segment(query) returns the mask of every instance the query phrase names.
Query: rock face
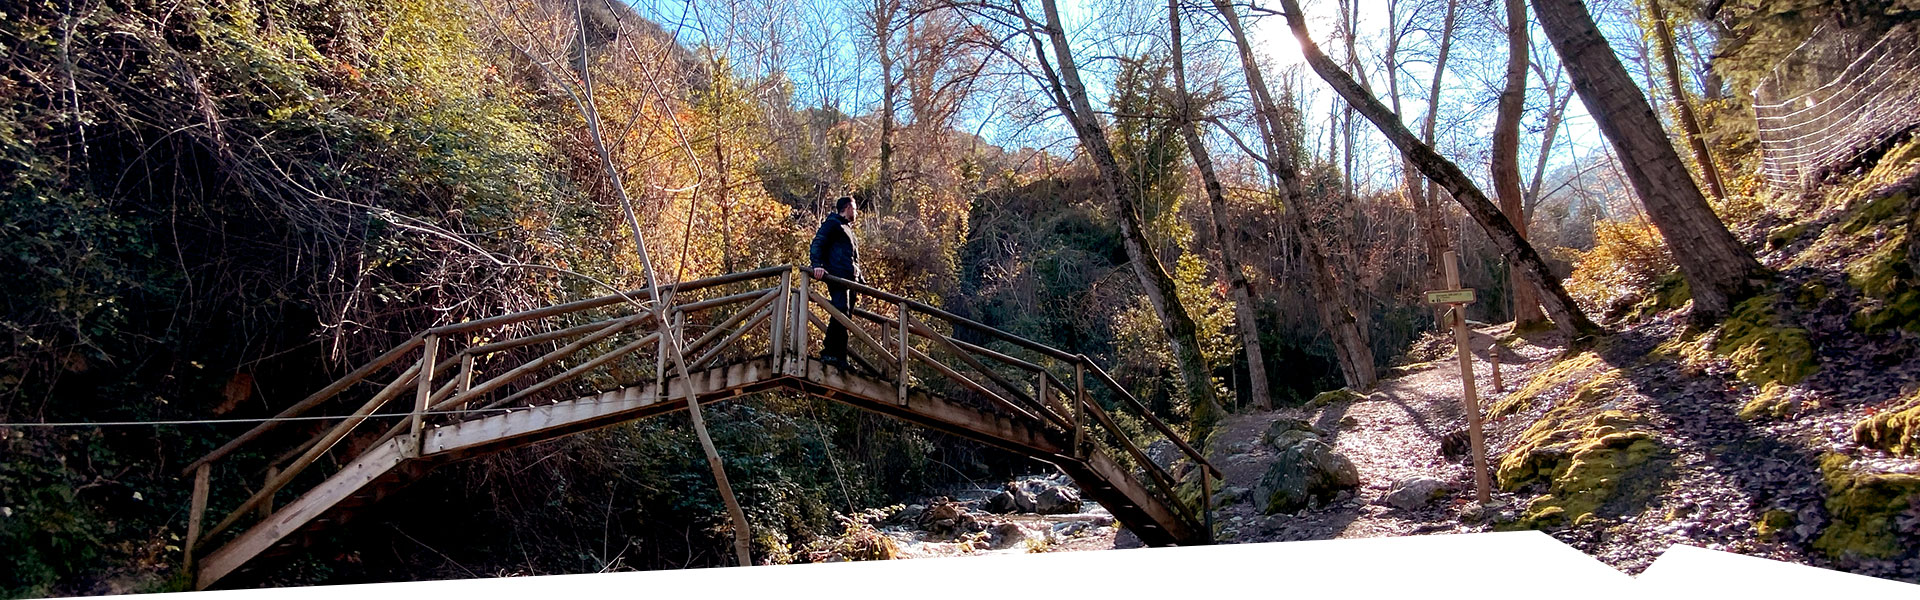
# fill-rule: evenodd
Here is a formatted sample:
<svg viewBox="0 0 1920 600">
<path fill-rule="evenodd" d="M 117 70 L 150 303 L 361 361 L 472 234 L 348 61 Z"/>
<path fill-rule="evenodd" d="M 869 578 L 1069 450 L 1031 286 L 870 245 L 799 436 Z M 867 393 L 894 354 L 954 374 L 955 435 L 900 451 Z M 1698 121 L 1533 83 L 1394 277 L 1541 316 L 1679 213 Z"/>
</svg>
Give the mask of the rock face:
<svg viewBox="0 0 1920 600">
<path fill-rule="evenodd" d="M 1254 500 L 1265 514 L 1287 513 L 1329 502 L 1341 491 L 1357 487 L 1359 483 L 1358 471 L 1350 461 L 1337 453 L 1328 445 L 1316 437 L 1301 440 L 1282 448 L 1254 491 Z"/>
<path fill-rule="evenodd" d="M 1443 497 L 1451 491 L 1445 482 L 1429 478 L 1411 478 L 1394 483 L 1382 500 L 1383 503 L 1403 510 L 1413 510 L 1426 506 L 1436 499 Z"/>
</svg>

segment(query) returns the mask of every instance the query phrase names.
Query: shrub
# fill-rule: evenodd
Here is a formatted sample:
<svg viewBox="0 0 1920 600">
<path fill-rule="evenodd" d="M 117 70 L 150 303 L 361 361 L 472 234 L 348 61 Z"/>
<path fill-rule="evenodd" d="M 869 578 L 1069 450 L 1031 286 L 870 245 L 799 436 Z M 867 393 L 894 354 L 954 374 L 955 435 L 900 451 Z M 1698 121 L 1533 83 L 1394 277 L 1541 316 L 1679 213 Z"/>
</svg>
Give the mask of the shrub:
<svg viewBox="0 0 1920 600">
<path fill-rule="evenodd" d="M 1564 247 L 1554 250 L 1560 257 L 1576 265 L 1571 276 L 1565 280 L 1566 290 L 1588 310 L 1615 317 L 1625 309 L 1651 297 L 1662 278 L 1675 270 L 1674 260 L 1658 230 L 1643 218 L 1624 221 L 1600 221 L 1595 224 L 1594 248 L 1585 252 Z"/>
</svg>

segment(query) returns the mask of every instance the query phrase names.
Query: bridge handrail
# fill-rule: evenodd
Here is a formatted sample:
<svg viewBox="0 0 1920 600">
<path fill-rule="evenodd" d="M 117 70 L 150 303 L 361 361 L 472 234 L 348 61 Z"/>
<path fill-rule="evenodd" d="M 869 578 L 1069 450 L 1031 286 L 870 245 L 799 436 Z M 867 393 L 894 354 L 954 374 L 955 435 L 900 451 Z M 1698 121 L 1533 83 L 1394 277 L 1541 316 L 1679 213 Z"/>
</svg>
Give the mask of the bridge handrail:
<svg viewBox="0 0 1920 600">
<path fill-rule="evenodd" d="M 829 274 L 823 280 L 885 301 L 905 305 L 914 309 L 975 330 L 1067 363 L 1081 363 L 1091 368 L 1101 382 L 1123 399 L 1155 429 L 1173 442 L 1191 460 L 1209 470 L 1214 477 L 1223 477 L 1222 473 L 1201 453 L 1192 447 L 1103 369 L 1083 354 L 1071 354 L 923 303 L 864 284 Z M 1010 363 L 1025 368 L 1045 371 L 1032 363 Z M 1013 358 L 1009 356 L 988 354 L 997 358 Z"/>
</svg>

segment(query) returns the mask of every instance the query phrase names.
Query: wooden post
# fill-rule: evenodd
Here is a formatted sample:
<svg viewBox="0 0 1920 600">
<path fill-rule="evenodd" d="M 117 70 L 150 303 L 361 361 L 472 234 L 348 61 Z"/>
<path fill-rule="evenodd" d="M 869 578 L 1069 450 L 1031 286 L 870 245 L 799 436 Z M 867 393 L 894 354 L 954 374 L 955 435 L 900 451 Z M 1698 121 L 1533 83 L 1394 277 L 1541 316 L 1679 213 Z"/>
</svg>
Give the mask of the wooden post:
<svg viewBox="0 0 1920 600">
<path fill-rule="evenodd" d="M 1085 406 L 1087 401 L 1085 381 L 1084 356 L 1079 356 L 1079 360 L 1075 362 L 1074 375 L 1076 389 L 1074 400 L 1073 420 L 1074 434 L 1074 446 L 1072 450 L 1072 455 L 1077 458 L 1085 458 L 1084 446 L 1085 430 L 1084 422 Z"/>
<path fill-rule="evenodd" d="M 263 520 L 271 516 L 273 512 L 273 497 L 270 495 L 261 503 L 257 512 L 258 517 Z M 269 482 L 276 478 L 280 471 L 279 467 L 270 465 L 267 469 L 265 477 L 265 481 Z"/>
<path fill-rule="evenodd" d="M 1467 414 L 1469 438 L 1473 461 L 1473 472 L 1477 500 L 1484 503 L 1490 501 L 1490 485 L 1481 416 L 1473 371 L 1469 332 L 1464 315 L 1464 305 L 1455 303 L 1452 308 L 1452 322 L 1462 380 L 1463 394 L 1462 400 Z M 1457 253 L 1448 250 L 1443 256 L 1444 275 L 1449 289 L 1460 289 Z"/>
<path fill-rule="evenodd" d="M 769 332 L 770 368 L 777 372 L 783 372 L 783 355 L 784 327 L 786 322 L 787 308 L 790 297 L 792 269 L 787 269 L 781 276 L 777 299 L 771 310 Z"/>
<path fill-rule="evenodd" d="M 411 418 L 409 446 L 409 457 L 416 457 L 420 456 L 424 440 L 422 435 L 425 413 L 429 408 L 433 391 L 432 382 L 432 375 L 436 367 L 439 336 L 430 334 L 425 340 L 423 356 L 417 382 L 416 402 Z"/>
<path fill-rule="evenodd" d="M 1041 406 L 1050 408 L 1049 399 L 1049 391 L 1047 377 L 1047 373 L 1043 371 L 1036 374 L 1035 393 L 1035 398 Z"/>
<path fill-rule="evenodd" d="M 475 358 L 472 354 L 463 353 L 461 356 L 461 364 L 460 371 L 456 385 L 456 395 L 465 393 L 471 389 L 472 385 L 472 380 Z"/>
<path fill-rule="evenodd" d="M 797 365 L 797 374 L 803 377 L 807 376 L 807 358 L 809 350 L 808 329 L 808 320 L 810 313 L 808 293 L 811 283 L 806 283 L 801 288 L 796 290 L 795 303 L 795 337 Z"/>
<path fill-rule="evenodd" d="M 1505 392 L 1504 386 L 1502 381 L 1500 355 L 1500 346 L 1497 339 L 1491 339 L 1489 349 L 1489 362 L 1491 363 L 1492 379 L 1492 383 L 1496 392 L 1501 393 Z"/>
<path fill-rule="evenodd" d="M 190 502 L 189 521 L 185 539 L 182 545 L 184 557 L 183 565 L 191 577 L 193 573 L 193 566 L 209 492 L 210 463 L 202 463 L 195 469 Z"/>
<path fill-rule="evenodd" d="M 1201 473 L 1201 496 L 1203 519 L 1205 530 L 1205 539 L 1209 542 L 1213 542 L 1214 534 L 1213 516 L 1211 508 L 1211 468 L 1203 465 L 1200 469 Z"/>
<path fill-rule="evenodd" d="M 659 400 L 665 400 L 670 397 L 666 385 L 667 350 L 668 338 L 673 332 L 670 321 L 671 317 L 667 317 L 656 324 L 659 332 L 656 350 L 656 387 Z M 659 314 L 671 314 L 671 310 L 664 310 Z"/>
<path fill-rule="evenodd" d="M 909 379 L 911 358 L 909 354 L 909 333 L 911 325 L 908 305 L 903 302 L 897 304 L 898 316 L 898 351 L 899 363 L 898 386 L 898 404 L 904 406 L 908 404 Z"/>
</svg>

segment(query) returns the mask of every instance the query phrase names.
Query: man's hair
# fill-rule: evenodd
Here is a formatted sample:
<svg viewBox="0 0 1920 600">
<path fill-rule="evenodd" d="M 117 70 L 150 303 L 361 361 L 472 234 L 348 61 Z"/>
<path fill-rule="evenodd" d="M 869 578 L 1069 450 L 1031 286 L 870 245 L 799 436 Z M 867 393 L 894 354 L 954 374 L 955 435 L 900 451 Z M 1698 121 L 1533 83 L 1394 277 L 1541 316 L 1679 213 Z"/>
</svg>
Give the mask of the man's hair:
<svg viewBox="0 0 1920 600">
<path fill-rule="evenodd" d="M 842 196 L 835 200 L 834 211 L 838 212 L 844 211 L 848 205 L 854 203 L 855 199 L 851 196 Z"/>
</svg>

